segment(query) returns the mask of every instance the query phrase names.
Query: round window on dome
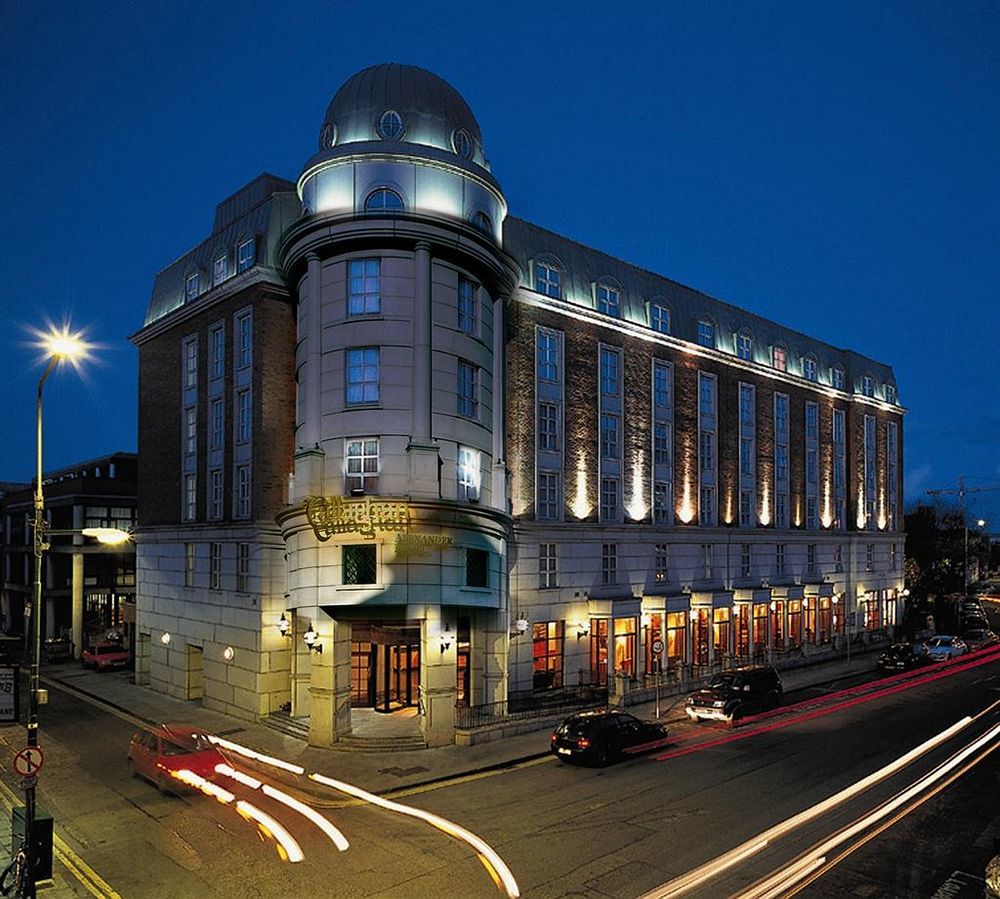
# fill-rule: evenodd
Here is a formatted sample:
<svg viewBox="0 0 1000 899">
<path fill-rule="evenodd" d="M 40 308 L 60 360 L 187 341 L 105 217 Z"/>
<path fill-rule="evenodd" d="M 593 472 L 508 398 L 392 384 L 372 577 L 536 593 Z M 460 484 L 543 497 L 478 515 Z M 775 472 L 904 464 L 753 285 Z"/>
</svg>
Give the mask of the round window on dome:
<svg viewBox="0 0 1000 899">
<path fill-rule="evenodd" d="M 468 132 L 464 129 L 456 129 L 453 133 L 452 138 L 452 142 L 454 150 L 459 156 L 465 159 L 471 159 L 473 151 L 473 144 L 472 139 Z"/>
<path fill-rule="evenodd" d="M 485 213 L 481 211 L 477 211 L 472 218 L 472 224 L 481 231 L 487 234 L 492 234 L 493 230 L 493 226 L 492 219 Z"/>
<path fill-rule="evenodd" d="M 377 129 L 380 136 L 385 139 L 394 140 L 401 137 L 404 129 L 402 120 L 398 112 L 394 110 L 386 110 L 379 118 Z"/>
<path fill-rule="evenodd" d="M 402 210 L 404 206 L 402 199 L 399 194 L 392 190 L 387 188 L 379 188 L 368 195 L 365 204 L 365 211 L 385 211 Z"/>
<path fill-rule="evenodd" d="M 325 123 L 320 136 L 320 150 L 332 148 L 336 142 L 336 131 L 335 126 L 331 123 Z"/>
</svg>

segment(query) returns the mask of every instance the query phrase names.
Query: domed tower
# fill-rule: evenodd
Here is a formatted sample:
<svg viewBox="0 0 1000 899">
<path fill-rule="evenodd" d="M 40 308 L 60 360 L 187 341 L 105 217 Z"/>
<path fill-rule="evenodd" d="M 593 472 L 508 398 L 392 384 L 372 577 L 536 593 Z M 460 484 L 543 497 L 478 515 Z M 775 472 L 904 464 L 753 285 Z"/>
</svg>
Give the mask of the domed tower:
<svg viewBox="0 0 1000 899">
<path fill-rule="evenodd" d="M 430 746 L 453 741 L 455 705 L 495 702 L 506 696 L 508 508 L 504 454 L 503 346 L 504 302 L 515 282 L 516 268 L 499 245 L 507 202 L 486 161 L 480 129 L 465 100 L 445 81 L 418 67 L 388 64 L 365 69 L 344 83 L 330 103 L 319 132 L 319 151 L 307 161 L 297 184 L 303 215 L 284 235 L 280 261 L 297 300 L 297 396 L 295 473 L 288 508 L 278 517 L 287 551 L 293 635 L 292 713 L 310 716 L 310 741 L 321 746 L 350 734 L 353 707 L 385 712 L 416 707 L 423 737 Z"/>
</svg>

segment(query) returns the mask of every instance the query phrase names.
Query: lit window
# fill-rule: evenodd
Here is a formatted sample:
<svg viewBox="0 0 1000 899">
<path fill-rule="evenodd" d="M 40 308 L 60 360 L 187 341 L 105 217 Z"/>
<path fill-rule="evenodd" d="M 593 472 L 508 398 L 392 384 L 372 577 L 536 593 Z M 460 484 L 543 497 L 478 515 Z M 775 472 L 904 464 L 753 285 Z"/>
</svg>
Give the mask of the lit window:
<svg viewBox="0 0 1000 899">
<path fill-rule="evenodd" d="M 377 438 L 361 438 L 346 440 L 345 447 L 346 486 L 348 493 L 369 493 L 373 494 L 378 492 L 379 459 L 379 442 Z"/>
<path fill-rule="evenodd" d="M 211 357 L 211 377 L 215 379 L 223 377 L 225 367 L 225 332 L 223 326 L 218 326 L 211 329 L 210 335 Z"/>
<path fill-rule="evenodd" d="M 210 504 L 208 517 L 215 520 L 221 519 L 223 512 L 223 472 L 219 469 L 215 469 L 210 472 L 210 494 L 209 498 Z"/>
<path fill-rule="evenodd" d="M 617 289 L 605 284 L 599 284 L 597 288 L 597 299 L 598 311 L 604 314 L 614 317 L 618 317 L 619 313 L 620 299 L 620 293 Z"/>
<path fill-rule="evenodd" d="M 538 449 L 543 452 L 556 452 L 559 448 L 558 417 L 558 406 L 553 403 L 539 403 L 538 412 Z"/>
<path fill-rule="evenodd" d="M 209 585 L 210 589 L 217 590 L 221 589 L 221 579 L 222 543 L 214 542 L 210 544 L 210 574 Z"/>
<path fill-rule="evenodd" d="M 711 348 L 715 348 L 715 327 L 712 322 L 705 320 L 699 320 L 697 328 L 697 340 L 699 345 Z"/>
<path fill-rule="evenodd" d="M 477 294 L 477 285 L 469 279 L 460 276 L 458 282 L 458 329 L 475 337 L 478 333 Z"/>
<path fill-rule="evenodd" d="M 236 588 L 238 592 L 249 592 L 250 543 L 237 543 L 237 567 Z"/>
<path fill-rule="evenodd" d="M 249 442 L 251 434 L 251 394 L 249 389 L 240 391 L 237 395 L 237 443 L 245 443 Z"/>
<path fill-rule="evenodd" d="M 380 117 L 378 121 L 377 128 L 378 133 L 382 138 L 390 140 L 399 139 L 402 135 L 404 130 L 401 116 L 394 110 L 386 110 Z"/>
<path fill-rule="evenodd" d="M 244 368 L 250 365 L 252 360 L 252 320 L 250 312 L 246 312 L 239 315 L 237 319 L 237 326 L 239 346 L 237 355 L 239 368 Z"/>
<path fill-rule="evenodd" d="M 458 500 L 478 501 L 479 497 L 480 485 L 480 451 L 468 447 L 460 446 L 458 450 L 457 468 Z"/>
<path fill-rule="evenodd" d="M 545 589 L 557 587 L 556 548 L 556 544 L 552 543 L 544 543 L 539 545 L 539 589 Z"/>
<path fill-rule="evenodd" d="M 557 520 L 559 516 L 558 497 L 559 474 L 554 472 L 539 472 L 537 488 L 538 492 L 536 511 L 536 519 L 543 520 Z"/>
<path fill-rule="evenodd" d="M 350 260 L 348 267 L 348 283 L 347 312 L 349 316 L 380 313 L 380 259 L 376 258 Z"/>
<path fill-rule="evenodd" d="M 752 337 L 748 334 L 744 333 L 736 334 L 736 349 L 738 358 L 748 361 L 752 360 Z"/>
<path fill-rule="evenodd" d="M 457 408 L 458 414 L 471 418 L 478 417 L 478 368 L 467 362 L 459 361 L 457 368 Z"/>
<path fill-rule="evenodd" d="M 611 586 L 617 584 L 618 579 L 617 574 L 617 545 L 613 544 L 602 544 L 602 583 L 606 586 Z"/>
<path fill-rule="evenodd" d="M 670 311 L 668 307 L 658 304 L 650 304 L 650 326 L 655 332 L 666 334 L 670 334 Z"/>
<path fill-rule="evenodd" d="M 471 158 L 473 151 L 473 142 L 468 132 L 464 129 L 457 129 L 453 132 L 452 139 L 452 144 L 455 151 L 459 156 L 465 159 Z"/>
<path fill-rule="evenodd" d="M 379 188 L 369 194 L 365 201 L 364 207 L 366 211 L 401 211 L 404 207 L 403 201 L 400 195 L 396 192 L 387 188 Z"/>
<path fill-rule="evenodd" d="M 224 253 L 215 258 L 213 265 L 213 286 L 219 285 L 228 277 L 228 256 Z"/>
<path fill-rule="evenodd" d="M 532 658 L 533 690 L 549 690 L 563 687 L 563 659 L 564 621 L 535 622 L 532 627 Z"/>
<path fill-rule="evenodd" d="M 251 489 L 250 466 L 243 464 L 236 467 L 236 483 L 237 495 L 236 499 L 237 503 L 235 517 L 239 519 L 249 519 L 251 510 Z"/>
<path fill-rule="evenodd" d="M 783 372 L 787 370 L 787 354 L 786 349 L 782 346 L 776 346 L 772 348 L 772 365 L 774 369 Z"/>
<path fill-rule="evenodd" d="M 242 272 L 252 267 L 255 263 L 255 242 L 254 238 L 249 238 L 242 241 L 238 244 L 237 256 L 238 260 L 237 271 Z"/>
<path fill-rule="evenodd" d="M 844 389 L 845 378 L 845 374 L 843 369 L 836 366 L 833 370 L 832 382 L 835 389 L 842 390 Z"/>
<path fill-rule="evenodd" d="M 619 520 L 619 484 L 617 478 L 602 478 L 600 488 L 600 521 L 613 522 Z"/>
<path fill-rule="evenodd" d="M 380 395 L 380 371 L 379 348 L 353 348 L 347 351 L 347 376 L 346 403 L 352 405 L 378 402 Z"/>
<path fill-rule="evenodd" d="M 561 274 L 559 269 L 545 263 L 535 262 L 535 290 L 540 293 L 557 298 L 561 297 Z"/>
<path fill-rule="evenodd" d="M 558 335 L 554 332 L 540 329 L 537 333 L 537 371 L 539 380 L 548 381 L 557 381 L 559 377 L 559 342 Z"/>
<path fill-rule="evenodd" d="M 617 351 L 602 347 L 600 351 L 600 366 L 601 392 L 606 396 L 617 396 L 620 392 L 620 357 Z"/>
<path fill-rule="evenodd" d="M 192 300 L 198 297 L 200 286 L 200 280 L 198 272 L 194 272 L 187 275 L 185 281 L 185 296 L 186 300 Z"/>
<path fill-rule="evenodd" d="M 350 544 L 342 546 L 343 585 L 374 585 L 377 581 L 377 547 L 372 544 Z"/>
<path fill-rule="evenodd" d="M 803 358 L 803 377 L 808 380 L 813 382 L 817 381 L 818 373 L 817 362 L 815 358 L 811 356 L 808 356 Z"/>
</svg>

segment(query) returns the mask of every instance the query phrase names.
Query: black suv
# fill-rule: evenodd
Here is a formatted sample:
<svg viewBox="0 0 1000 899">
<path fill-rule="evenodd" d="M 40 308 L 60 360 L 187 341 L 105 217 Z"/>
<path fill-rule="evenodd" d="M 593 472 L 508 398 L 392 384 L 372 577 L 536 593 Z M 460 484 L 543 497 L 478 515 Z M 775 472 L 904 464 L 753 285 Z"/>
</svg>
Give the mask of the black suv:
<svg viewBox="0 0 1000 899">
<path fill-rule="evenodd" d="M 892 645 L 881 654 L 877 662 L 878 669 L 883 672 L 894 671 L 907 671 L 932 661 L 924 644 L 898 643 Z"/>
<path fill-rule="evenodd" d="M 774 668 L 766 666 L 747 666 L 723 671 L 713 676 L 705 687 L 695 692 L 687 699 L 685 712 L 693 720 L 706 719 L 710 720 L 729 721 L 754 713 L 774 709 L 782 702 L 783 690 L 779 675 Z"/>
<path fill-rule="evenodd" d="M 660 747 L 666 743 L 667 731 L 665 724 L 640 720 L 629 714 L 612 709 L 606 710 L 601 709 L 574 714 L 563 721 L 551 735 L 550 751 L 559 758 L 566 761 L 583 761 L 603 765 L 614 759 L 622 758 L 631 752 L 637 752 Z"/>
</svg>

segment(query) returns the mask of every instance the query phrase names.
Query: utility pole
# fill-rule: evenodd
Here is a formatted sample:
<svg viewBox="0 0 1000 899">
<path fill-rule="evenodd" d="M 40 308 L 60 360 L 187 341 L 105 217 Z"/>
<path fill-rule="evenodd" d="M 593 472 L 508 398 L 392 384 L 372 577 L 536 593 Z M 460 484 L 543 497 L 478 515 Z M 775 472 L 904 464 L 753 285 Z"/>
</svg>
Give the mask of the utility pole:
<svg viewBox="0 0 1000 899">
<path fill-rule="evenodd" d="M 964 533 L 964 564 L 963 579 L 964 589 L 963 596 L 968 597 L 969 587 L 968 542 L 968 525 L 966 499 L 968 493 L 974 493 L 1000 491 L 1000 485 L 994 485 L 975 487 L 966 487 L 964 476 L 959 476 L 957 480 L 958 485 L 957 489 L 933 489 L 925 491 L 929 495 L 935 496 L 950 495 L 957 495 L 959 499 Z"/>
</svg>

